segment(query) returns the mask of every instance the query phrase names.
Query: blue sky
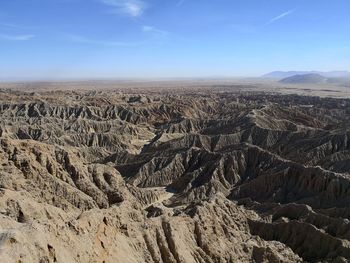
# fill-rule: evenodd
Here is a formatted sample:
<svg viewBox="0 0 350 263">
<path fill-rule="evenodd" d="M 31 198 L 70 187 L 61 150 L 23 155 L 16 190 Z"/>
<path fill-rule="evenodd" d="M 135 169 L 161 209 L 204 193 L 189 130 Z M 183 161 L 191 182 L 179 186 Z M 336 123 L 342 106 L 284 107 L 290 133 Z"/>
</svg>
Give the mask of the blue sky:
<svg viewBox="0 0 350 263">
<path fill-rule="evenodd" d="M 273 70 L 350 70 L 350 0 L 173 0 L 0 0 L 0 79 L 129 78 L 241 76 L 257 76 Z"/>
</svg>

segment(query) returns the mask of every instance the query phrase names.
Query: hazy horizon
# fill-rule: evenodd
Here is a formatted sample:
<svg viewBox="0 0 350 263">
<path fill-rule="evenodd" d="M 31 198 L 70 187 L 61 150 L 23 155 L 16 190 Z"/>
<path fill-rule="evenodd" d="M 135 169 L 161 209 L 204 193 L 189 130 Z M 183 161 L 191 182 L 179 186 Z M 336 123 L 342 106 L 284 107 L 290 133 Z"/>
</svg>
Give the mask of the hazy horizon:
<svg viewBox="0 0 350 263">
<path fill-rule="evenodd" d="M 173 0 L 169 1 L 151 0 L 60 0 L 43 1 L 5 0 L 0 2 L 0 48 L 1 52 L 0 73 L 0 81 L 48 80 L 141 79 L 235 78 L 258 77 L 272 71 L 327 71 L 350 70 L 350 18 L 348 14 L 350 2 L 345 0 L 325 1 L 314 1 L 290 0 L 282 1 L 272 0 L 231 1 L 227 0 L 207 1 Z"/>
</svg>

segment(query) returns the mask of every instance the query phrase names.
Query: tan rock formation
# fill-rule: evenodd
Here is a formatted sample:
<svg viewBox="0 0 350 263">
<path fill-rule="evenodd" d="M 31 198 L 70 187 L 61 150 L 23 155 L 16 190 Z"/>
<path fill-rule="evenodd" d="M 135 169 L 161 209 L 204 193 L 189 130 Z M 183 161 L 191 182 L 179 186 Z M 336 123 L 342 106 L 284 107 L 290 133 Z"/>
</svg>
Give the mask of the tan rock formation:
<svg viewBox="0 0 350 263">
<path fill-rule="evenodd" d="M 0 262 L 177 262 L 347 262 L 350 258 L 350 101 L 345 99 L 320 98 L 214 89 L 210 91 L 193 89 L 181 90 L 145 91 L 140 94 L 139 90 L 109 91 L 60 90 L 46 91 L 38 90 L 34 93 L 3 89 L 0 100 Z"/>
</svg>

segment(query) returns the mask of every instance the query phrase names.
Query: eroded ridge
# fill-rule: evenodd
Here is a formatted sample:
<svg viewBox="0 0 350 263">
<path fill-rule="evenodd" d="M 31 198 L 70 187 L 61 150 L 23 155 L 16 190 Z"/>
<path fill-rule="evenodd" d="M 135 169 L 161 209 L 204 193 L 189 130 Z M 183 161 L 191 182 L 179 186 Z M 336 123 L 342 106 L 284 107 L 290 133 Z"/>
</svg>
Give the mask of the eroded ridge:
<svg viewBox="0 0 350 263">
<path fill-rule="evenodd" d="M 0 262 L 232 262 L 349 262 L 350 252 L 350 100 L 238 91 L 224 87 L 211 90 L 198 88 L 173 90 L 138 90 L 58 91 L 43 91 L 29 92 L 2 90 L 0 101 Z"/>
</svg>

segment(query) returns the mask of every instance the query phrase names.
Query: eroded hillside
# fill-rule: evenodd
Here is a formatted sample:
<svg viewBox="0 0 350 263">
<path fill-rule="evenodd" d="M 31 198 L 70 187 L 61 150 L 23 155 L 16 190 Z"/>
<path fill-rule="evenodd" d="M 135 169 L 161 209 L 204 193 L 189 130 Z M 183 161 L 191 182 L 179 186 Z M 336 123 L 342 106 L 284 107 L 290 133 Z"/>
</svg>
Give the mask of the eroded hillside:
<svg viewBox="0 0 350 263">
<path fill-rule="evenodd" d="M 216 89 L 210 90 L 193 89 L 146 91 L 135 90 L 115 91 L 48 91 L 28 92 L 5 90 L 0 91 L 0 262 L 256 262 L 349 262 L 350 252 L 350 100 L 252 92 L 238 92 Z"/>
</svg>

